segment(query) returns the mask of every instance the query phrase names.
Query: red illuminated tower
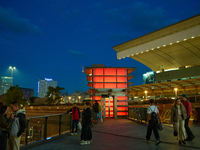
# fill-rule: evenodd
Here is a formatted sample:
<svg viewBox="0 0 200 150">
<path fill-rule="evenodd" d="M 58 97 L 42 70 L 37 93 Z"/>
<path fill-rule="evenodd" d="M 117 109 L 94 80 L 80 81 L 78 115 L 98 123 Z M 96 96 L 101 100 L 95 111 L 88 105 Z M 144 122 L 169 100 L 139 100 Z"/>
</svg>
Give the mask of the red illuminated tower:
<svg viewBox="0 0 200 150">
<path fill-rule="evenodd" d="M 128 103 L 128 86 L 133 83 L 127 82 L 135 76 L 128 75 L 133 72 L 136 68 L 132 68 L 114 67 L 106 67 L 102 64 L 99 65 L 92 65 L 92 67 L 85 67 L 85 73 L 87 76 L 88 86 L 92 87 L 89 90 L 93 101 L 96 100 L 101 104 L 104 118 L 107 117 L 113 117 L 115 118 L 124 116 L 128 115 L 128 107 L 127 109 Z"/>
</svg>

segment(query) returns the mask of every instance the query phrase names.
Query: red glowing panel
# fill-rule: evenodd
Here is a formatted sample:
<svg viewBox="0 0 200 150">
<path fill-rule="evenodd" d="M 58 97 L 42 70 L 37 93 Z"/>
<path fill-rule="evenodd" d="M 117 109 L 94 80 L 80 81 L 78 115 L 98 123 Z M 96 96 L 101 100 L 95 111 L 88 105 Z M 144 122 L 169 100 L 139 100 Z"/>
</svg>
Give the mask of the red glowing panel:
<svg viewBox="0 0 200 150">
<path fill-rule="evenodd" d="M 101 100 L 101 96 L 93 96 L 93 100 Z M 100 103 L 101 103 L 101 102 L 100 101 Z"/>
<path fill-rule="evenodd" d="M 117 88 L 127 88 L 127 84 L 125 83 L 117 83 Z"/>
<path fill-rule="evenodd" d="M 117 102 L 117 105 L 126 105 L 128 103 L 126 102 L 122 101 L 124 102 Z"/>
<path fill-rule="evenodd" d="M 104 82 L 116 82 L 116 77 L 104 77 Z"/>
<path fill-rule="evenodd" d="M 93 83 L 93 88 L 104 88 L 103 85 L 103 83 Z"/>
<path fill-rule="evenodd" d="M 93 68 L 93 75 L 103 75 L 103 69 L 101 68 L 95 69 L 97 68 Z"/>
<path fill-rule="evenodd" d="M 117 107 L 117 110 L 120 111 L 127 111 L 128 110 L 127 107 Z"/>
<path fill-rule="evenodd" d="M 116 83 L 104 83 L 104 88 L 116 88 Z"/>
<path fill-rule="evenodd" d="M 128 115 L 128 112 L 117 112 L 118 117 L 119 116 Z"/>
<path fill-rule="evenodd" d="M 119 96 L 118 95 L 117 100 L 127 100 L 129 98 L 126 96 Z"/>
<path fill-rule="evenodd" d="M 103 82 L 103 77 L 93 77 L 93 82 Z"/>
<path fill-rule="evenodd" d="M 117 75 L 127 75 L 127 69 L 117 69 Z"/>
<path fill-rule="evenodd" d="M 104 75 L 116 75 L 116 69 L 112 69 L 109 68 L 105 69 L 104 70 Z"/>
<path fill-rule="evenodd" d="M 117 82 L 127 82 L 127 77 L 117 77 Z"/>
</svg>

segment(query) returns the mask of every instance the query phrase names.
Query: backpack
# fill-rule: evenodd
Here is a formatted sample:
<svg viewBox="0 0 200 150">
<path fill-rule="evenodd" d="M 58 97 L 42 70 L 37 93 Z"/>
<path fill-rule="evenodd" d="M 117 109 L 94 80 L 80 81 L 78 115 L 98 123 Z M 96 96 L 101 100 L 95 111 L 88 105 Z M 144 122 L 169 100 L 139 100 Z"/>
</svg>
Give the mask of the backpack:
<svg viewBox="0 0 200 150">
<path fill-rule="evenodd" d="M 149 107 L 151 109 L 152 113 L 151 114 L 151 119 L 150 120 L 154 121 L 154 122 L 158 120 L 158 117 L 156 112 L 154 111 L 152 111 L 152 109 Z"/>
</svg>

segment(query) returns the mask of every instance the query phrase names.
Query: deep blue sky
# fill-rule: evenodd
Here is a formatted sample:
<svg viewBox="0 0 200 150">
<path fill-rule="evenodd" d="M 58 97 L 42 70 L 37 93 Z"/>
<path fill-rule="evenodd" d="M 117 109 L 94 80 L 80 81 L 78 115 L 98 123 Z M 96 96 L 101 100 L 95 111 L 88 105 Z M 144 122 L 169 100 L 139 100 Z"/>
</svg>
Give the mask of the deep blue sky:
<svg viewBox="0 0 200 150">
<path fill-rule="evenodd" d="M 159 0 L 145 0 L 141 1 L 133 0 L 47 0 L 0 0 L 0 76 L 10 76 L 11 72 L 8 66 L 14 66 L 18 69 L 14 71 L 14 85 L 18 85 L 22 87 L 34 89 L 34 96 L 37 96 L 37 83 L 39 79 L 52 78 L 58 81 L 58 86 L 63 87 L 67 90 L 70 95 L 76 90 L 87 91 L 88 89 L 86 79 L 86 75 L 81 73 L 82 65 L 103 64 L 109 67 L 134 67 L 138 68 L 132 74 L 136 76 L 131 81 L 136 85 L 142 84 L 142 74 L 151 70 L 142 64 L 130 58 L 116 60 L 116 52 L 112 47 L 135 38 L 169 25 L 196 15 L 200 13 L 200 0 L 167 0 L 163 1 Z"/>
</svg>

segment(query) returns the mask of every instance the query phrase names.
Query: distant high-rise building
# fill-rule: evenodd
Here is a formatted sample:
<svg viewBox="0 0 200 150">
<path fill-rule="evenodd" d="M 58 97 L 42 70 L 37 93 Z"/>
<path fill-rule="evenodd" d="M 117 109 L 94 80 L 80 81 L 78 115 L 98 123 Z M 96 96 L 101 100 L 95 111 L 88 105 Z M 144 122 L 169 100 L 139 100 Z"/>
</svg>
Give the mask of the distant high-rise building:
<svg viewBox="0 0 200 150">
<path fill-rule="evenodd" d="M 2 95 L 6 93 L 8 92 L 6 91 L 10 88 L 13 78 L 12 77 L 0 76 L 0 95 Z"/>
<path fill-rule="evenodd" d="M 43 98 L 46 96 L 48 89 L 49 86 L 51 86 L 55 88 L 57 85 L 57 81 L 53 81 L 53 80 L 54 79 L 46 78 L 43 80 L 39 79 L 38 84 L 38 97 Z"/>
<path fill-rule="evenodd" d="M 24 100 L 25 99 L 29 99 L 29 98 L 34 96 L 34 89 L 26 88 L 24 88 L 20 87 L 21 91 L 22 89 L 23 95 Z"/>
</svg>

